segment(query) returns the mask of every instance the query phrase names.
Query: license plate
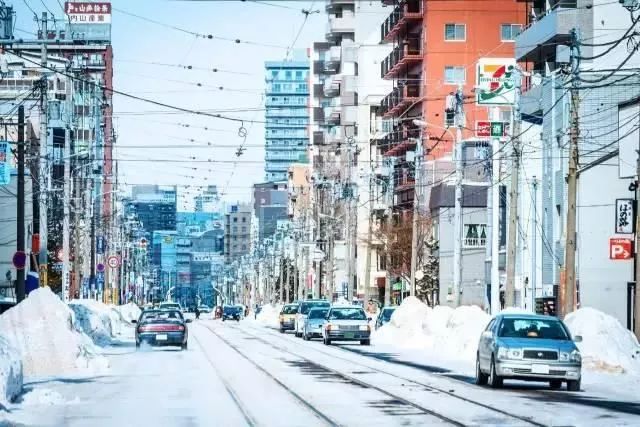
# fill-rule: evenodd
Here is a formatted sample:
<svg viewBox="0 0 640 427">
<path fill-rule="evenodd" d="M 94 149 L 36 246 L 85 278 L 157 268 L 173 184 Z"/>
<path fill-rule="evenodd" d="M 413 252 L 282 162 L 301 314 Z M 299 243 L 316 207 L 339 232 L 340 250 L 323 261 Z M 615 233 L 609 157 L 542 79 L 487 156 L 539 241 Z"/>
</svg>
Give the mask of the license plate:
<svg viewBox="0 0 640 427">
<path fill-rule="evenodd" d="M 346 333 L 345 332 L 344 337 L 348 339 L 353 339 L 355 335 L 354 333 Z"/>
<path fill-rule="evenodd" d="M 157 334 L 155 337 L 156 340 L 159 341 L 163 341 L 168 339 L 167 335 L 165 334 Z"/>
<path fill-rule="evenodd" d="M 532 364 L 531 372 L 534 374 L 549 374 L 549 365 L 535 364 L 533 366 Z"/>
</svg>

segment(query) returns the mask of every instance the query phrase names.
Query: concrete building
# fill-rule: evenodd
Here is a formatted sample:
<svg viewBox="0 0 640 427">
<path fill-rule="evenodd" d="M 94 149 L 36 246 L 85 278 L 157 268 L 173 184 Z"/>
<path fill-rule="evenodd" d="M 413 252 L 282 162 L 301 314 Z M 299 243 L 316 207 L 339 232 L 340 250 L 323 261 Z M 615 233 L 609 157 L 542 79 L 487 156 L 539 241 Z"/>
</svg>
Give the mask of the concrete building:
<svg viewBox="0 0 640 427">
<path fill-rule="evenodd" d="M 265 105 L 266 109 L 265 142 L 265 181 L 286 181 L 288 166 L 293 163 L 302 163 L 307 162 L 307 150 L 308 138 L 307 129 L 309 117 L 308 109 L 309 87 L 308 83 L 309 63 L 306 51 L 293 49 L 291 60 L 265 62 L 266 80 L 266 98 Z"/>
<path fill-rule="evenodd" d="M 242 256 L 250 253 L 251 245 L 251 239 L 250 241 L 252 211 L 250 205 L 238 204 L 234 204 L 229 207 L 229 211 L 225 215 L 224 246 L 224 250 L 225 262 L 227 265 L 234 261 L 239 260 Z"/>
<path fill-rule="evenodd" d="M 176 222 L 177 192 L 176 187 L 170 186 L 164 186 L 147 185 L 143 186 L 134 186 L 132 190 L 132 199 L 129 203 L 129 207 L 135 214 L 143 229 L 150 233 L 159 230 L 176 230 Z"/>
<path fill-rule="evenodd" d="M 485 280 L 485 246 L 487 242 L 487 185 L 481 185 L 471 186 L 463 185 L 462 213 L 463 229 L 461 295 L 461 305 L 477 305 L 481 307 L 487 307 Z M 438 184 L 432 188 L 429 207 L 431 215 L 434 238 L 439 241 L 439 249 L 437 254 L 439 261 L 440 304 L 453 305 L 455 300 L 453 286 L 453 241 L 451 237 L 455 235 L 453 220 L 453 212 L 455 197 L 455 186 L 446 184 Z"/>
<path fill-rule="evenodd" d="M 210 185 L 200 194 L 194 197 L 195 211 L 196 212 L 219 213 L 221 209 L 221 203 L 220 196 L 216 185 Z"/>
<path fill-rule="evenodd" d="M 554 303 L 564 274 L 566 230 L 567 188 L 566 184 L 569 132 L 569 99 L 563 87 L 567 82 L 558 71 L 569 59 L 568 45 L 571 28 L 577 28 L 580 39 L 589 45 L 596 38 L 598 46 L 581 46 L 579 70 L 581 74 L 579 119 L 581 139 L 579 145 L 580 170 L 577 199 L 577 264 L 578 298 L 581 307 L 593 307 L 614 316 L 624 325 L 631 326 L 627 313 L 629 305 L 627 283 L 633 280 L 633 260 L 611 260 L 609 256 L 609 238 L 632 236 L 614 233 L 615 200 L 635 198 L 628 186 L 635 176 L 637 141 L 629 131 L 635 122 L 626 115 L 628 106 L 634 104 L 640 95 L 640 82 L 634 70 L 640 65 L 640 57 L 629 53 L 624 42 L 609 51 L 613 41 L 620 39 L 631 24 L 629 13 L 617 2 L 576 0 L 571 2 L 559 1 L 538 3 L 531 12 L 537 17 L 516 39 L 516 58 L 522 66 L 541 78 L 525 80 L 522 107 L 525 121 L 523 129 L 538 125 L 538 130 L 528 134 L 523 159 L 524 176 L 521 180 L 521 217 L 535 217 L 539 226 L 536 232 L 524 230 L 532 237 L 520 242 L 523 248 L 535 237 L 537 248 L 534 259 L 532 251 L 525 251 L 518 270 L 517 285 L 533 281 L 531 265 L 537 265 L 535 284 L 538 301 L 544 298 Z M 537 180 L 537 204 L 532 203 L 534 175 Z M 626 151 L 625 141 L 630 141 L 631 152 Z M 613 74 L 608 71 L 618 66 L 622 68 Z"/>
<path fill-rule="evenodd" d="M 288 198 L 287 181 L 282 182 L 270 182 L 254 184 L 253 189 L 253 206 L 254 218 L 257 222 L 258 232 L 258 240 L 263 241 L 264 239 L 272 237 L 276 230 L 277 221 L 288 219 L 287 207 L 288 203 Z"/>
</svg>

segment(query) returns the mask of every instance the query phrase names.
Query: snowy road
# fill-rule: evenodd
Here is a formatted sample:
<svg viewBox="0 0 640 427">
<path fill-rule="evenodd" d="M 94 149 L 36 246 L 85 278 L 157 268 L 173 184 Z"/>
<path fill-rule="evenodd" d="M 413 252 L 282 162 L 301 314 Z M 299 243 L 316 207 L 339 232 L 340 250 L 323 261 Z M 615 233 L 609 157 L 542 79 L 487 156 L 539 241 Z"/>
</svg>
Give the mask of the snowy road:
<svg viewBox="0 0 640 427">
<path fill-rule="evenodd" d="M 614 399 L 592 392 L 572 393 L 548 390 L 540 386 L 514 383 L 503 390 L 481 388 L 469 383 L 470 377 L 414 361 L 403 359 L 401 355 L 353 345 L 324 346 L 321 342 L 306 342 L 291 335 L 284 335 L 247 320 L 237 323 L 202 320 L 190 325 L 189 350 L 180 352 L 169 348 L 136 352 L 132 342 L 106 349 L 112 367 L 108 375 L 88 378 L 53 378 L 27 382 L 24 402 L 12 405 L 6 419 L 12 425 L 61 426 L 111 426 L 115 425 L 164 426 L 314 426 L 335 425 L 358 426 L 437 425 L 518 426 L 545 425 L 637 425 L 640 414 L 639 401 Z"/>
</svg>

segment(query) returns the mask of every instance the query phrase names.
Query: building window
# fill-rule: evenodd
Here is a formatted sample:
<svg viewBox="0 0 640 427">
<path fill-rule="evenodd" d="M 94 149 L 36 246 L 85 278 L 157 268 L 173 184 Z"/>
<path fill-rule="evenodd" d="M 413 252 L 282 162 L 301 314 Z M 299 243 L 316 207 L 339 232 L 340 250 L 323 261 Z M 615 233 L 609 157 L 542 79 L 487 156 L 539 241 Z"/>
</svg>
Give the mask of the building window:
<svg viewBox="0 0 640 427">
<path fill-rule="evenodd" d="M 466 79 L 466 71 L 464 67 L 458 66 L 445 66 L 445 73 L 444 80 L 445 84 L 464 84 Z"/>
<path fill-rule="evenodd" d="M 233 232 L 236 233 L 237 233 L 237 226 L 234 226 L 233 228 Z"/>
<path fill-rule="evenodd" d="M 501 24 L 501 41 L 515 41 L 515 39 L 522 31 L 522 24 Z"/>
<path fill-rule="evenodd" d="M 246 251 L 247 250 L 247 246 L 243 244 L 242 247 L 242 251 Z"/>
<path fill-rule="evenodd" d="M 238 222 L 238 218 L 236 217 L 234 217 L 233 220 L 234 223 L 237 223 Z"/>
<path fill-rule="evenodd" d="M 455 125 L 455 111 L 451 110 L 446 110 L 445 113 L 445 121 L 444 126 L 448 128 L 449 127 L 451 127 Z"/>
<path fill-rule="evenodd" d="M 301 71 L 297 71 L 295 72 L 296 80 L 302 80 L 303 78 L 303 72 Z"/>
<path fill-rule="evenodd" d="M 277 79 L 278 77 L 278 70 L 274 70 L 270 73 L 272 73 L 272 79 Z"/>
<path fill-rule="evenodd" d="M 246 233 L 247 229 L 246 231 L 246 226 L 242 226 L 241 231 L 244 233 Z"/>
<path fill-rule="evenodd" d="M 286 71 L 285 74 L 285 79 L 287 80 L 291 80 L 292 73 L 290 72 L 292 71 Z"/>
<path fill-rule="evenodd" d="M 472 248 L 477 247 L 484 247 L 486 243 L 486 224 L 464 224 L 464 247 Z"/>
<path fill-rule="evenodd" d="M 461 24 L 450 23 L 445 25 L 445 41 L 466 41 L 466 24 Z"/>
<path fill-rule="evenodd" d="M 243 223 L 246 223 L 247 218 L 245 217 L 243 217 L 242 220 Z M 264 199 L 262 199 L 263 201 L 264 204 Z"/>
</svg>

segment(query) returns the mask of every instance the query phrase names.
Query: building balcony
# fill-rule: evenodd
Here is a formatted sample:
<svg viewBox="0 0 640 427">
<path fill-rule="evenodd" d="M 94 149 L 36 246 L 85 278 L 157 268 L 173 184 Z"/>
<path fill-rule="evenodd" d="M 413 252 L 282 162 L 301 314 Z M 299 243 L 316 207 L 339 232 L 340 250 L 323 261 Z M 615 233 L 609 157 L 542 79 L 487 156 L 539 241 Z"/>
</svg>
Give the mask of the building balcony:
<svg viewBox="0 0 640 427">
<path fill-rule="evenodd" d="M 385 79 L 393 79 L 399 77 L 400 73 L 405 73 L 409 67 L 414 66 L 422 62 L 423 58 L 422 51 L 422 42 L 421 37 L 412 37 L 404 40 L 402 46 L 396 46 L 393 50 L 381 63 L 381 77 Z"/>
<path fill-rule="evenodd" d="M 420 137 L 421 129 L 412 125 L 410 126 L 398 126 L 393 129 L 393 131 L 388 134 L 383 138 L 378 141 L 378 144 L 382 150 L 384 157 L 395 157 L 404 155 L 409 150 L 415 147 L 417 139 Z"/>
<path fill-rule="evenodd" d="M 404 33 L 409 25 L 422 21 L 423 15 L 421 4 L 421 0 L 407 0 L 402 4 L 397 6 L 381 25 L 381 40 L 384 41 L 390 42 L 399 37 Z"/>
<path fill-rule="evenodd" d="M 516 38 L 515 47 L 515 57 L 518 62 L 534 62 L 540 58 L 556 56 L 557 45 L 568 44 L 570 40 L 570 33 L 573 28 L 585 26 L 591 17 L 591 10 L 584 8 L 577 8 L 577 0 L 555 0 L 550 8 L 546 10 L 533 10 L 536 15 L 535 20 Z"/>
<path fill-rule="evenodd" d="M 325 59 L 325 65 L 332 68 L 339 68 L 340 64 L 342 60 L 342 51 L 341 46 L 332 46 L 326 54 Z"/>
<path fill-rule="evenodd" d="M 330 12 L 340 7 L 345 6 L 355 5 L 355 0 L 326 0 L 325 11 Z"/>
<path fill-rule="evenodd" d="M 384 118 L 397 117 L 416 104 L 422 99 L 422 83 L 410 83 L 400 87 L 394 88 L 392 92 L 383 99 L 381 103 L 381 113 Z"/>
<path fill-rule="evenodd" d="M 337 40 L 341 38 L 344 34 L 355 33 L 355 17 L 353 13 L 349 12 L 350 13 L 344 12 L 341 17 L 337 17 L 333 15 L 329 15 L 329 20 L 327 24 L 326 31 L 326 36 L 327 40 Z"/>
<path fill-rule="evenodd" d="M 337 126 L 332 128 L 327 132 L 326 142 L 331 145 L 341 143 L 345 140 L 344 139 L 342 131 L 342 127 Z"/>
<path fill-rule="evenodd" d="M 340 124 L 340 119 L 342 111 L 342 107 L 336 99 L 333 99 L 334 103 L 333 101 L 330 105 L 324 107 L 324 113 L 325 121 L 329 124 Z"/>
<path fill-rule="evenodd" d="M 332 97 L 340 95 L 340 90 L 342 79 L 342 75 L 337 74 L 329 77 L 325 80 L 323 88 L 323 93 L 325 97 Z"/>
</svg>

